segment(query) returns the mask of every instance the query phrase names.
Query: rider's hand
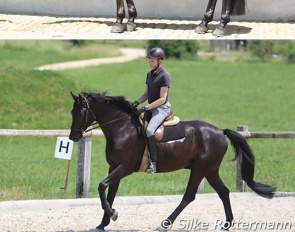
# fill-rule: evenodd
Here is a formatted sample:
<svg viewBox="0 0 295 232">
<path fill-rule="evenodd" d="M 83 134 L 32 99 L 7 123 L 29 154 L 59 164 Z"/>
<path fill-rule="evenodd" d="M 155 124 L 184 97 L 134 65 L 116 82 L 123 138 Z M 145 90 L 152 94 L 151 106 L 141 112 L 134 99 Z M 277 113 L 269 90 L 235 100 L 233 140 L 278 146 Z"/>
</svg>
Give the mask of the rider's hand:
<svg viewBox="0 0 295 232">
<path fill-rule="evenodd" d="M 142 113 L 147 111 L 149 109 L 145 106 L 143 107 L 142 107 L 138 109 L 137 110 L 135 113 L 137 115 L 143 114 Z"/>
<path fill-rule="evenodd" d="M 139 102 L 138 101 L 134 101 L 131 105 L 136 108 L 139 104 Z"/>
</svg>

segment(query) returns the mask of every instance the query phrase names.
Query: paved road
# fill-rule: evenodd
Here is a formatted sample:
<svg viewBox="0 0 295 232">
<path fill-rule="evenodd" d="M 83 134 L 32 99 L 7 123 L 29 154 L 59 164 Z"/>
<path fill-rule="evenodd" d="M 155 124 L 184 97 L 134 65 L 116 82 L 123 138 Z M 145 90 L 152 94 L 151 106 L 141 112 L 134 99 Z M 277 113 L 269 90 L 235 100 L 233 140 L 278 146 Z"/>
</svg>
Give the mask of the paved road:
<svg viewBox="0 0 295 232">
<path fill-rule="evenodd" d="M 119 34 L 109 33 L 115 19 L 111 18 L 77 17 L 64 17 L 46 16 L 28 15 L 6 14 L 0 14 L 0 39 L 221 39 L 215 37 L 210 33 L 199 35 L 194 32 L 195 28 L 200 22 L 200 20 L 179 20 L 157 19 L 137 19 L 137 30 L 134 32 L 126 32 Z M 237 22 L 233 21 L 227 27 L 228 36 L 225 39 L 295 39 L 295 22 L 286 23 L 254 22 Z M 212 22 L 210 26 L 210 32 L 216 28 L 217 22 Z"/>
</svg>

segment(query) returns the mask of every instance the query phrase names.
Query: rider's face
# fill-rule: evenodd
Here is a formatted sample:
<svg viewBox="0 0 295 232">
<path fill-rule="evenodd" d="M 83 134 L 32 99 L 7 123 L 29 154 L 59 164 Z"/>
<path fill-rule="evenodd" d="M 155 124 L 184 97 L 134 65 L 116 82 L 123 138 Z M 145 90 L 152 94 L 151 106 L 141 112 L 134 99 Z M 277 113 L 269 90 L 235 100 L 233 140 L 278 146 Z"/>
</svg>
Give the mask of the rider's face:
<svg viewBox="0 0 295 232">
<path fill-rule="evenodd" d="M 151 70 L 156 70 L 159 66 L 161 64 L 162 60 L 154 59 L 149 58 L 148 60 L 149 64 Z"/>
</svg>

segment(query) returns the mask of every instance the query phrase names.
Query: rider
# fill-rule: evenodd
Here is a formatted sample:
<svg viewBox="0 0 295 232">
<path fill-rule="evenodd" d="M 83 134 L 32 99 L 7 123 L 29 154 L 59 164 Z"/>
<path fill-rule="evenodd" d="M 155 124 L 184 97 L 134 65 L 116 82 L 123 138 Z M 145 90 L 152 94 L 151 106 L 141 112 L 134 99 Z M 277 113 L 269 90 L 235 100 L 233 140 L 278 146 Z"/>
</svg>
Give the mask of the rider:
<svg viewBox="0 0 295 232">
<path fill-rule="evenodd" d="M 147 111 L 151 111 L 152 117 L 147 128 L 146 134 L 148 141 L 148 148 L 150 156 L 151 161 L 146 171 L 148 173 L 156 173 L 156 165 L 158 153 L 157 148 L 157 144 L 156 139 L 154 134 L 156 130 L 161 124 L 169 113 L 171 108 L 168 97 L 169 90 L 170 86 L 171 78 L 170 74 L 163 68 L 162 64 L 165 57 L 164 51 L 160 48 L 156 47 L 157 48 L 153 48 L 147 53 L 146 58 L 148 58 L 148 62 L 150 67 L 150 71 L 147 74 L 145 91 L 137 100 L 133 102 L 133 106 L 137 106 L 142 103 L 148 100 L 148 105 L 145 106 L 138 109 L 137 114 Z"/>
</svg>

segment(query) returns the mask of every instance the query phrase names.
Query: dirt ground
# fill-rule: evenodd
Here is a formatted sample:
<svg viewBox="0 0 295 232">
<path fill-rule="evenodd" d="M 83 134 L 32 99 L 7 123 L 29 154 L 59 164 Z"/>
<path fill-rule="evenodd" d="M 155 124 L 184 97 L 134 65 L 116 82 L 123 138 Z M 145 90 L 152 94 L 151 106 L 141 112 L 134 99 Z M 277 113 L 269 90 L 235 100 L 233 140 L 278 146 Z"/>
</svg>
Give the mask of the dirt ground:
<svg viewBox="0 0 295 232">
<path fill-rule="evenodd" d="M 8 208 L 2 209 L 0 201 L 0 231 L 7 232 L 27 231 L 82 232 L 93 232 L 98 231 L 94 228 L 100 223 L 104 211 L 101 209 L 99 199 L 96 198 L 97 204 L 79 204 L 68 207 L 63 207 L 58 203 L 59 207 L 44 207 L 47 209 L 42 209 L 42 207 L 23 209 Z M 295 231 L 295 197 L 277 197 L 271 200 L 260 197 L 253 193 L 231 193 L 231 203 L 236 224 L 230 231 Z M 118 220 L 105 227 L 106 231 L 115 231 L 119 232 L 136 231 L 154 231 L 161 225 L 162 221 L 168 217 L 178 205 L 181 196 L 179 196 L 169 203 L 156 202 L 143 204 L 137 200 L 129 199 L 128 203 L 123 203 L 115 200 L 114 208 L 119 212 Z M 216 194 L 198 194 L 195 201 L 193 202 L 182 212 L 174 223 L 170 231 L 220 231 L 220 226 L 224 222 L 225 216 L 221 201 Z"/>
</svg>

